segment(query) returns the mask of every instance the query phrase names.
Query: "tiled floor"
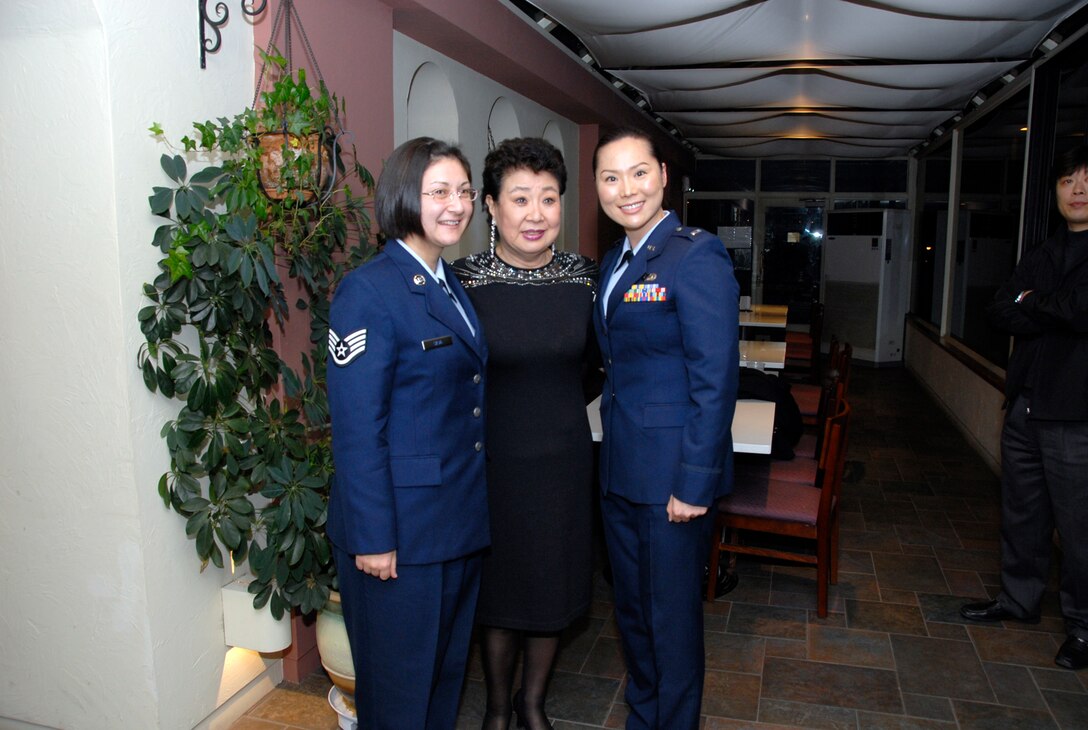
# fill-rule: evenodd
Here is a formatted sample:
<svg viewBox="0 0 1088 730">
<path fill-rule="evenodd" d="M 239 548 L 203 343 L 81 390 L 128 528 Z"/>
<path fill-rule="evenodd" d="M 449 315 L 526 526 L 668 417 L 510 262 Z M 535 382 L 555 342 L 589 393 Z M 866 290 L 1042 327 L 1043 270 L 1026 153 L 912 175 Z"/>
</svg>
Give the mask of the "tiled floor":
<svg viewBox="0 0 1088 730">
<path fill-rule="evenodd" d="M 840 585 L 831 588 L 831 614 L 822 621 L 815 616 L 814 570 L 743 562 L 739 588 L 705 608 L 707 668 L 703 709 L 705 730 L 782 727 L 879 729 L 978 728 L 1088 728 L 1088 671 L 1075 673 L 1055 667 L 1052 659 L 1064 636 L 1055 595 L 1049 595 L 1041 625 L 965 625 L 956 612 L 963 600 L 995 594 L 998 582 L 998 485 L 995 477 L 921 387 L 904 371 L 854 369 L 850 400 L 854 408 L 844 498 Z M 625 712 L 622 696 L 624 672 L 607 585 L 601 580 L 591 615 L 569 631 L 562 647 L 547 706 L 557 729 L 623 727 Z M 282 684 L 233 726 L 233 730 L 335 729 L 338 722 L 323 698 L 330 685 L 317 674 L 301 686 Z M 472 655 L 458 728 L 478 728 L 484 700 L 478 655 Z"/>
</svg>

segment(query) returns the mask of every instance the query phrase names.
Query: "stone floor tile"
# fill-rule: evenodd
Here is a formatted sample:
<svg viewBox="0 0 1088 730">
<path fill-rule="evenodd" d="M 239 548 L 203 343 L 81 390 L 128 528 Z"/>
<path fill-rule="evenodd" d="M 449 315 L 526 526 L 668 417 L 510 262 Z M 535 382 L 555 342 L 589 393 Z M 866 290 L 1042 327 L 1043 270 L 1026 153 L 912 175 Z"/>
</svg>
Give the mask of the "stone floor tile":
<svg viewBox="0 0 1088 730">
<path fill-rule="evenodd" d="M 575 672 L 579 671 L 608 621 L 600 618 L 583 618 L 575 623 L 562 633 L 560 641 L 560 650 L 555 667 L 561 670 Z"/>
<path fill-rule="evenodd" d="M 933 719 L 874 713 L 858 711 L 858 730 L 956 730 L 957 726 L 954 721 L 942 721 Z"/>
<path fill-rule="evenodd" d="M 887 633 L 811 625 L 808 634 L 808 659 L 814 661 L 891 669 L 896 667 Z"/>
<path fill-rule="evenodd" d="M 805 610 L 748 604 L 734 603 L 729 620 L 729 631 L 733 633 L 792 639 L 806 639 L 807 616 Z"/>
<path fill-rule="evenodd" d="M 758 675 L 762 673 L 766 642 L 763 637 L 730 633 L 728 634 L 707 634 L 704 640 L 706 669 Z"/>
<path fill-rule="evenodd" d="M 967 630 L 978 651 L 978 655 L 982 660 L 1047 668 L 1054 667 L 1053 660 L 1059 645 L 1052 634 L 1047 633 L 991 627 L 969 626 Z"/>
<path fill-rule="evenodd" d="M 937 559 L 923 556 L 911 556 L 907 558 L 885 553 L 874 553 L 873 557 L 878 583 L 883 588 L 888 588 L 933 593 L 948 593 L 948 587 Z"/>
<path fill-rule="evenodd" d="M 999 704 L 1030 709 L 1045 709 L 1045 704 L 1037 686 L 1028 668 L 1018 665 L 983 662 L 984 671 L 986 672 Z"/>
<path fill-rule="evenodd" d="M 807 658 L 807 640 L 792 640 L 769 637 L 765 639 L 765 657 L 774 656 L 784 658 L 803 659 Z"/>
<path fill-rule="evenodd" d="M 905 712 L 908 716 L 945 721 L 954 722 L 955 718 L 952 708 L 951 702 L 948 698 L 914 694 L 904 692 L 903 697 Z"/>
<path fill-rule="evenodd" d="M 1030 673 L 1039 688 L 1045 690 L 1051 690 L 1079 694 L 1085 694 L 1085 687 L 1077 676 L 1088 672 L 1075 672 L 1056 666 L 1052 668 L 1031 668 Z M 1086 716 L 1086 725 L 1088 725 L 1088 716 Z"/>
<path fill-rule="evenodd" d="M 549 686 L 546 710 L 549 717 L 574 722 L 602 726 L 608 717 L 609 709 L 616 696 L 619 680 L 566 672 L 556 671 Z"/>
<path fill-rule="evenodd" d="M 849 708 L 901 713 L 903 708 L 896 672 L 888 670 L 768 657 L 765 661 L 763 680 L 763 696 L 768 698 Z"/>
<path fill-rule="evenodd" d="M 291 690 L 279 689 L 270 693 L 253 709 L 247 713 L 248 717 L 272 723 L 278 723 L 303 730 L 335 730 L 338 726 L 338 716 L 325 697 Z"/>
<path fill-rule="evenodd" d="M 624 659 L 620 640 L 615 638 L 599 636 L 588 655 L 578 671 L 587 675 L 617 679 L 622 679 L 625 673 Z"/>
<path fill-rule="evenodd" d="M 953 704 L 960 730 L 1058 730 L 1058 726 L 1049 712 L 1042 710 L 1036 710 L 1008 707 L 997 705 L 963 701 L 955 701 Z"/>
<path fill-rule="evenodd" d="M 761 689 L 761 680 L 759 675 L 744 674 L 714 670 L 709 670 L 705 672 L 703 697 L 701 710 L 703 715 L 746 720 L 757 720 Z"/>
<path fill-rule="evenodd" d="M 977 572 L 973 571 L 946 570 L 944 574 L 952 594 L 982 600 L 988 598 L 988 593 Z"/>
<path fill-rule="evenodd" d="M 906 591 L 889 588 L 880 588 L 880 602 L 893 604 L 918 605 L 918 598 L 916 593 L 912 591 Z"/>
<path fill-rule="evenodd" d="M 902 553 L 901 548 L 898 540 L 893 532 L 885 531 L 871 531 L 866 521 L 866 530 L 840 529 L 840 549 L 847 549 L 869 551 L 878 551 L 888 553 Z"/>
<path fill-rule="evenodd" d="M 1088 725 L 1088 694 L 1080 693 L 1070 693 L 1053 690 L 1043 690 L 1044 697 L 1060 728 L 1064 730 L 1081 730 Z"/>
<path fill-rule="evenodd" d="M 918 606 L 903 605 L 866 601 L 847 601 L 846 606 L 847 625 L 852 629 L 921 635 L 927 635 L 926 626 Z"/>
<path fill-rule="evenodd" d="M 959 537 L 951 527 L 932 527 L 922 524 L 917 526 L 905 525 L 897 525 L 895 529 L 901 544 L 920 545 L 930 546 L 936 550 L 947 548 L 961 548 Z M 927 512 L 926 516 L 934 513 Z"/>
<path fill-rule="evenodd" d="M 868 574 L 872 575 L 875 574 L 871 552 L 867 551 L 846 550 L 840 550 L 839 561 L 839 568 L 840 572 L 847 572 Z"/>
<path fill-rule="evenodd" d="M 905 692 L 958 699 L 992 702 L 996 700 L 980 661 L 971 644 L 948 640 L 894 634 L 890 636 L 901 688 Z"/>
<path fill-rule="evenodd" d="M 949 548 L 941 550 L 939 559 L 942 569 L 951 570 L 1000 571 L 1000 555 L 998 550 L 974 550 Z"/>
<path fill-rule="evenodd" d="M 853 730 L 857 725 L 857 712 L 851 709 L 769 699 L 763 699 L 760 704 L 759 713 L 760 722 L 792 728 L 809 728 L 813 730 Z"/>
</svg>

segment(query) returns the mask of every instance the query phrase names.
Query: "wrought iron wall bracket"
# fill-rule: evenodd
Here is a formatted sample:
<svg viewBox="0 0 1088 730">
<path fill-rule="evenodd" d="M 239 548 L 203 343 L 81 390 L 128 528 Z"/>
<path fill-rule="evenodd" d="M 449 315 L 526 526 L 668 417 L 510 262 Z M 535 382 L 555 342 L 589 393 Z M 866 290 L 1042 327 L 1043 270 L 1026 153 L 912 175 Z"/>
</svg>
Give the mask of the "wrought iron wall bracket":
<svg viewBox="0 0 1088 730">
<path fill-rule="evenodd" d="M 228 21 L 229 11 L 226 1 L 220 0 L 215 3 L 215 16 L 208 15 L 208 0 L 197 0 L 199 11 L 200 55 L 200 69 L 206 69 L 206 54 L 218 52 L 222 40 L 220 28 Z M 265 9 L 268 0 L 260 0 L 260 4 L 256 7 L 256 0 L 247 6 L 246 0 L 241 0 L 240 4 L 241 10 L 245 15 L 255 16 L 261 13 Z"/>
</svg>

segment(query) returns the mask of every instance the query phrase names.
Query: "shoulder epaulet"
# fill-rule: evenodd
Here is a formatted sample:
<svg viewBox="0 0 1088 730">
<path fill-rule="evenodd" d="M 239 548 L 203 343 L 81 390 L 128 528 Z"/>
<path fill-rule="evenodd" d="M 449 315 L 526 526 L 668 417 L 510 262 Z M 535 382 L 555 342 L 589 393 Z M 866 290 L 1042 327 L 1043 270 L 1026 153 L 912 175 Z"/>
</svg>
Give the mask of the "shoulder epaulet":
<svg viewBox="0 0 1088 730">
<path fill-rule="evenodd" d="M 700 228 L 692 228 L 681 226 L 677 226 L 675 230 L 678 233 L 694 241 L 702 237 L 712 236 L 714 235 Z"/>
</svg>

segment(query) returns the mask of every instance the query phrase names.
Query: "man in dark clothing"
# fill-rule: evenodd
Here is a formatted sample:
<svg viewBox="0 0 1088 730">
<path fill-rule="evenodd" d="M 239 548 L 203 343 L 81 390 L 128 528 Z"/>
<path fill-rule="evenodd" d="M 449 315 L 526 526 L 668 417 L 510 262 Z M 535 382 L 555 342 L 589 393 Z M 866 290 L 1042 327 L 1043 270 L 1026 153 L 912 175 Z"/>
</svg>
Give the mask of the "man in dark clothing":
<svg viewBox="0 0 1088 730">
<path fill-rule="evenodd" d="M 1056 665 L 1075 670 L 1088 667 L 1088 542 L 1082 528 L 1088 521 L 1088 146 L 1080 146 L 1058 157 L 1053 169 L 1058 209 L 1066 223 L 1044 244 L 1025 253 L 1010 280 L 997 291 L 989 312 L 992 323 L 1016 337 L 1006 376 L 1007 409 L 1002 436 L 1001 590 L 995 600 L 961 606 L 961 614 L 969 620 L 1038 622 L 1041 601 L 1048 578 L 1055 526 L 1062 548 L 1060 600 L 1069 635 L 1055 657 Z"/>
</svg>

